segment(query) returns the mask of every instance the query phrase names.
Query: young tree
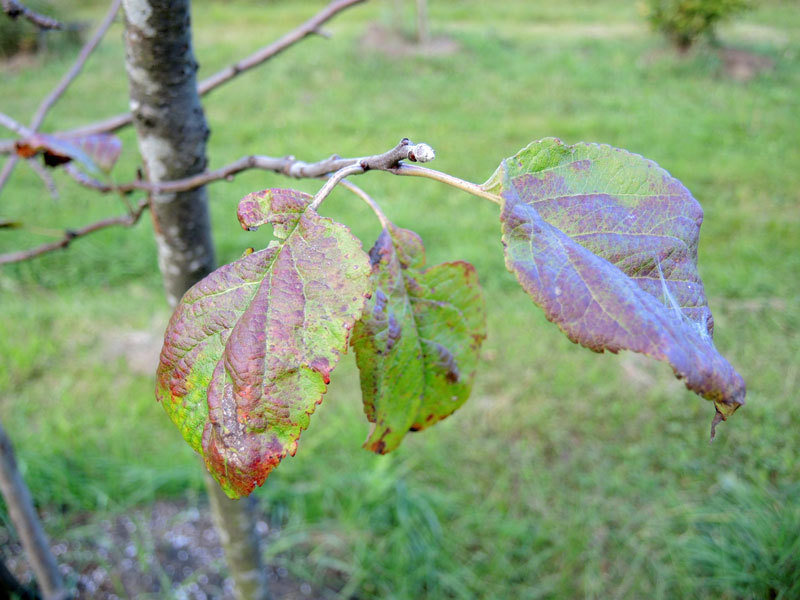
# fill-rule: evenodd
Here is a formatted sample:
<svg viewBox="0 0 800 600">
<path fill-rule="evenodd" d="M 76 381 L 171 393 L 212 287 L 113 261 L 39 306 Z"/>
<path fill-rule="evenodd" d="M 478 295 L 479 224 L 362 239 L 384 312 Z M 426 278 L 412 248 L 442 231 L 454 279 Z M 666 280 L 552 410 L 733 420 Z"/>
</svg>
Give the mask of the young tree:
<svg viewBox="0 0 800 600">
<path fill-rule="evenodd" d="M 364 447 L 381 454 L 395 450 L 408 430 L 422 430 L 449 416 L 468 399 L 485 331 L 485 308 L 474 267 L 461 261 L 426 267 L 422 240 L 414 233 L 391 224 L 376 202 L 346 178 L 372 171 L 432 179 L 498 204 L 507 265 L 524 289 L 571 340 L 597 352 L 629 349 L 668 363 L 689 388 L 715 403 L 712 430 L 744 403 L 744 381 L 712 345 L 713 322 L 696 266 L 702 210 L 686 188 L 653 162 L 622 150 L 596 144 L 567 145 L 553 138 L 536 141 L 504 161 L 481 186 L 416 164 L 433 161 L 434 149 L 405 139 L 383 154 L 308 162 L 291 157 L 248 156 L 215 171 L 206 171 L 207 128 L 200 96 L 311 34 L 331 17 L 362 0 L 338 0 L 282 39 L 197 85 L 188 1 L 124 0 L 126 61 L 132 112 L 56 136 L 37 132 L 44 115 L 73 78 L 117 12 L 118 0 L 114 2 L 104 25 L 27 128 L 0 113 L 0 121 L 19 137 L 2 147 L 11 153 L 0 182 L 6 179 L 18 157 L 43 156 L 47 165 L 62 165 L 77 182 L 99 192 L 148 193 L 128 214 L 88 225 L 51 244 L 0 256 L 0 264 L 33 258 L 106 226 L 135 224 L 147 208 L 151 211 L 167 301 L 175 310 L 166 333 L 156 378 L 157 398 L 220 485 L 210 482 L 209 491 L 240 597 L 263 597 L 267 592 L 244 501 L 230 500 L 252 493 L 287 453 L 295 453 L 298 438 L 321 399 L 337 361 L 350 345 L 355 350 L 367 418 L 375 425 Z M 269 189 L 248 195 L 239 203 L 238 218 L 246 230 L 270 223 L 277 239 L 261 250 L 247 249 L 241 259 L 216 269 L 205 185 L 248 169 L 263 169 L 295 177 L 328 179 L 314 197 L 289 189 Z M 336 185 L 343 185 L 371 207 L 383 228 L 368 256 L 346 226 L 319 215 L 317 209 Z M 106 184 L 88 172 L 113 164 L 120 147 L 110 132 L 134 123 L 144 169 L 143 178 L 124 184 Z"/>
<path fill-rule="evenodd" d="M 663 34 L 680 53 L 684 54 L 699 40 L 704 37 L 714 39 L 718 24 L 752 7 L 749 0 L 648 0 L 641 4 L 642 10 L 652 29 Z"/>
</svg>

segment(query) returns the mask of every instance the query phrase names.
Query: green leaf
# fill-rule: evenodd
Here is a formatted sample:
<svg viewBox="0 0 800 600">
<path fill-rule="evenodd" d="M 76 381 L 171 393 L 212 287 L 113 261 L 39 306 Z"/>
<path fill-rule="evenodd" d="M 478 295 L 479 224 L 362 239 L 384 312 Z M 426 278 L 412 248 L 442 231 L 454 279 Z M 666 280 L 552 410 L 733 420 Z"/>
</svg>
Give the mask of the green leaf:
<svg viewBox="0 0 800 600">
<path fill-rule="evenodd" d="M 269 211 L 270 201 L 291 196 L 308 204 L 311 196 L 284 190 L 268 190 L 260 194 L 267 201 L 259 223 L 278 223 L 283 239 L 220 268 L 191 288 L 183 297 L 168 326 L 157 373 L 157 397 L 193 449 L 203 454 L 207 467 L 231 498 L 249 494 L 288 453 L 294 455 L 299 438 L 326 389 L 330 373 L 346 349 L 351 328 L 360 316 L 369 293 L 369 263 L 359 241 L 344 226 L 307 209 L 286 220 L 285 213 Z"/>
<path fill-rule="evenodd" d="M 741 377 L 713 346 L 713 321 L 696 265 L 699 229 L 702 222 L 702 209 L 686 188 L 652 161 L 609 146 L 590 144 L 566 145 L 554 138 L 535 142 L 504 162 L 482 187 L 503 197 L 502 224 L 507 266 L 532 298 L 571 340 L 596 351 L 629 349 L 669 363 L 678 378 L 683 378 L 688 388 L 713 401 L 717 411 L 714 423 L 729 416 L 744 402 L 745 386 Z"/>
<path fill-rule="evenodd" d="M 425 258 L 422 242 L 414 232 L 392 226 L 383 230 L 371 251 L 373 294 L 361 319 L 355 326 L 352 342 L 361 376 L 362 394 L 367 418 L 375 424 L 363 447 L 383 455 L 395 449 L 409 430 L 421 430 L 447 417 L 463 404 L 470 394 L 481 343 L 485 337 L 485 305 L 474 268 L 466 262 L 450 262 L 424 269 Z"/>
</svg>

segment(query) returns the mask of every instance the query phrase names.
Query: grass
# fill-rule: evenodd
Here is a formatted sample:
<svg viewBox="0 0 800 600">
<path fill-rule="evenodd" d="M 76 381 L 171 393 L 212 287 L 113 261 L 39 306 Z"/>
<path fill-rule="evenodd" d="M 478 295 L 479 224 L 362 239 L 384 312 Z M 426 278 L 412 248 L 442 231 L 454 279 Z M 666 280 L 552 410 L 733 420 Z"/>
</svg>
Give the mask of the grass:
<svg viewBox="0 0 800 600">
<path fill-rule="evenodd" d="M 716 319 L 716 343 L 749 383 L 748 403 L 707 442 L 713 409 L 670 378 L 669 368 L 628 355 L 595 355 L 571 344 L 534 307 L 503 267 L 496 207 L 431 182 L 370 174 L 358 179 L 396 222 L 422 234 L 431 263 L 462 258 L 475 263 L 487 295 L 490 328 L 473 396 L 460 412 L 424 434 L 410 435 L 395 454 L 377 458 L 358 448 L 366 435 L 352 355 L 344 360 L 294 459 L 288 459 L 256 494 L 281 532 L 268 549 L 270 560 L 343 597 L 376 598 L 729 598 L 796 597 L 799 577 L 795 557 L 800 525 L 797 518 L 800 320 L 800 124 L 800 13 L 791 2 L 768 1 L 721 31 L 722 43 L 770 56 L 776 67 L 743 84 L 727 78 L 711 48 L 678 60 L 643 25 L 628 2 L 534 3 L 517 0 L 498 10 L 486 2 L 431 2 L 432 33 L 452 37 L 461 48 L 453 55 L 391 57 L 363 48 L 360 41 L 368 24 L 389 14 L 382 3 L 354 9 L 331 24 L 332 40 L 313 38 L 206 98 L 212 168 L 247 153 L 291 154 L 310 159 L 382 151 L 406 135 L 437 148 L 436 168 L 478 182 L 528 141 L 546 136 L 610 143 L 651 157 L 683 181 L 704 206 L 699 265 Z M 135 351 L 118 345 L 134 333 L 162 331 L 169 315 L 161 289 L 148 219 L 131 230 L 110 230 L 76 242 L 69 250 L 0 270 L 0 418 L 14 441 L 32 493 L 51 516 L 51 536 L 60 536 L 71 519 L 90 511 L 92 519 L 158 498 L 194 493 L 203 487 L 197 462 L 154 401 L 152 375 L 136 367 Z M 196 2 L 194 20 L 201 78 L 273 38 L 314 11 L 320 2 Z M 0 214 L 43 229 L 74 226 L 124 210 L 118 198 L 91 196 L 57 174 L 62 198 L 50 200 L 35 175 L 21 165 L 2 195 Z M 47 122 L 50 128 L 76 126 L 127 107 L 120 25 L 116 26 Z M 274 174 L 248 173 L 210 190 L 219 262 L 232 260 L 264 235 L 242 232 L 235 220 L 235 202 L 250 190 L 291 184 Z M 26 121 L 34 99 L 43 97 L 74 57 L 67 55 L 0 70 L 3 112 Z M 338 191 L 323 206 L 370 245 L 379 228 L 367 209 Z M 49 239 L 31 228 L 0 234 L 0 252 Z M 135 138 L 129 130 L 116 178 L 129 179 L 137 167 Z M 102 5 L 81 4 L 81 14 L 98 17 Z M 296 182 L 297 187 L 313 192 L 317 182 Z"/>
</svg>

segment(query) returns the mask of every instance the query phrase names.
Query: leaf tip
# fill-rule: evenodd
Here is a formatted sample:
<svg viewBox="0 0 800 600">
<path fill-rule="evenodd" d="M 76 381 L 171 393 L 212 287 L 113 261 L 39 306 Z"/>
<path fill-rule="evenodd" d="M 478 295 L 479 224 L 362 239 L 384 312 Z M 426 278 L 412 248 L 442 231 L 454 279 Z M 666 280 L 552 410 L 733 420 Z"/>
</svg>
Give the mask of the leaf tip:
<svg viewBox="0 0 800 600">
<path fill-rule="evenodd" d="M 710 438 L 709 443 L 711 443 L 715 440 L 716 434 L 716 428 L 719 423 L 728 419 L 723 414 L 723 413 L 718 410 L 716 410 L 715 414 L 712 420 L 710 434 Z"/>
<path fill-rule="evenodd" d="M 390 437 L 393 431 L 392 428 L 382 424 L 380 430 L 375 423 L 372 423 L 370 431 L 367 439 L 362 446 L 365 449 L 380 455 L 386 455 L 398 447 L 402 437 L 398 438 L 395 436 L 387 442 L 387 437 Z"/>
</svg>

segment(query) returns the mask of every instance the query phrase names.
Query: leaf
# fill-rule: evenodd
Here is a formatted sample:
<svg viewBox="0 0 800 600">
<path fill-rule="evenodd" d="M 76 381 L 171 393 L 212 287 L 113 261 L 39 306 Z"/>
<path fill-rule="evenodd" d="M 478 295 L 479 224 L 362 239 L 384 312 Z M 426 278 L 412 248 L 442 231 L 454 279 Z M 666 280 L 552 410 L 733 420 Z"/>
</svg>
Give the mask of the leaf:
<svg viewBox="0 0 800 600">
<path fill-rule="evenodd" d="M 726 418 L 744 403 L 745 385 L 741 377 L 712 345 L 713 321 L 696 267 L 698 235 L 703 216 L 700 205 L 680 182 L 648 159 L 609 146 L 581 143 L 570 147 L 555 139 L 536 141 L 503 163 L 482 187 L 503 197 L 502 224 L 507 266 L 532 298 L 572 341 L 596 351 L 629 349 L 669 363 L 678 378 L 684 378 L 687 388 L 714 402 L 717 412 L 714 423 Z"/>
<path fill-rule="evenodd" d="M 307 194 L 295 190 L 275 188 L 249 194 L 240 201 L 237 211 L 237 216 L 243 229 L 252 231 L 267 223 L 272 224 L 275 236 L 284 240 L 294 227 L 297 221 L 313 198 Z"/>
<path fill-rule="evenodd" d="M 107 173 L 111 171 L 116 163 L 122 151 L 122 141 L 117 137 L 110 134 L 95 134 L 83 136 L 67 138 L 73 143 L 85 152 L 101 170 Z"/>
<path fill-rule="evenodd" d="M 262 222 L 279 223 L 284 239 L 220 268 L 192 287 L 183 297 L 168 326 L 157 373 L 157 397 L 193 449 L 203 454 L 207 467 L 231 498 L 249 494 L 288 453 L 294 455 L 299 437 L 326 390 L 330 372 L 346 349 L 351 328 L 360 316 L 369 293 L 369 262 L 359 243 L 346 227 L 307 209 L 290 222 L 280 213 L 264 212 Z M 310 201 L 309 195 L 282 190 L 270 190 L 260 193 L 274 200 L 288 195 Z"/>
<path fill-rule="evenodd" d="M 363 401 L 368 419 L 375 425 L 363 447 L 383 455 L 395 449 L 409 430 L 420 430 L 430 426 L 450 415 L 465 402 L 470 393 L 481 344 L 485 336 L 485 305 L 473 265 L 465 262 L 450 262 L 424 269 L 424 248 L 419 237 L 411 231 L 392 226 L 383 230 L 370 252 L 374 292 L 360 321 L 356 324 L 351 342 L 360 372 Z"/>
<path fill-rule="evenodd" d="M 100 170 L 108 172 L 112 169 L 121 152 L 121 141 L 115 136 L 108 134 L 97 134 L 75 137 L 58 137 L 41 133 L 37 133 L 32 136 L 16 142 L 16 152 L 20 157 L 30 158 L 41 152 L 45 165 L 53 167 L 75 160 L 81 163 L 89 170 L 93 172 Z"/>
</svg>

